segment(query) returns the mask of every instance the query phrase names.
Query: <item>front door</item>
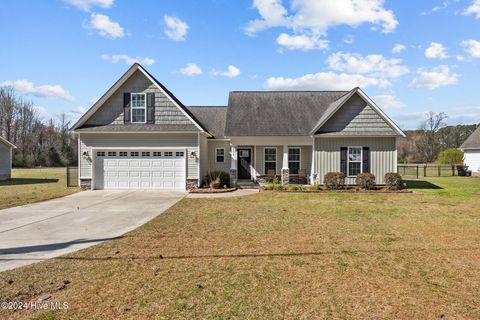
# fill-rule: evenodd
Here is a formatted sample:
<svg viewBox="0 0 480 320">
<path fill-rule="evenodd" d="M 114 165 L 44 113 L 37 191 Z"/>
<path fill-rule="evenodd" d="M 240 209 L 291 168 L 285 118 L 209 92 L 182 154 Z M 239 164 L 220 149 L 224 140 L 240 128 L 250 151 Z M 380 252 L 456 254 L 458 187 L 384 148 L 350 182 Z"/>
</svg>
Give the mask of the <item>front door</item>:
<svg viewBox="0 0 480 320">
<path fill-rule="evenodd" d="M 238 171 L 238 179 L 251 179 L 251 173 L 250 169 L 251 163 L 251 149 L 247 148 L 241 149 L 243 148 L 239 148 L 238 151 L 239 166 Z"/>
</svg>

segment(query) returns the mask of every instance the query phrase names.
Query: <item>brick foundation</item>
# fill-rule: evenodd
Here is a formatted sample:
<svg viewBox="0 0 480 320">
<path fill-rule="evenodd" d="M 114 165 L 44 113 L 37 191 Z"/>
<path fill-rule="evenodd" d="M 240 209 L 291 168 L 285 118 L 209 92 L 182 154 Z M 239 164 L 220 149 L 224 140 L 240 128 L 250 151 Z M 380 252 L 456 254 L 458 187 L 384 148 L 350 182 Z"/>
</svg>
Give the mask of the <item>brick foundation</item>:
<svg viewBox="0 0 480 320">
<path fill-rule="evenodd" d="M 281 181 L 283 185 L 289 185 L 290 181 L 289 170 L 288 168 L 281 170 Z"/>
<path fill-rule="evenodd" d="M 189 190 L 197 189 L 199 185 L 198 179 L 187 179 L 186 182 L 186 189 Z"/>
<path fill-rule="evenodd" d="M 80 182 L 80 189 L 83 191 L 91 190 L 92 188 L 92 180 L 90 179 L 81 179 Z"/>
<path fill-rule="evenodd" d="M 230 186 L 232 187 L 236 187 L 237 185 L 237 170 L 235 169 L 230 169 Z"/>
</svg>

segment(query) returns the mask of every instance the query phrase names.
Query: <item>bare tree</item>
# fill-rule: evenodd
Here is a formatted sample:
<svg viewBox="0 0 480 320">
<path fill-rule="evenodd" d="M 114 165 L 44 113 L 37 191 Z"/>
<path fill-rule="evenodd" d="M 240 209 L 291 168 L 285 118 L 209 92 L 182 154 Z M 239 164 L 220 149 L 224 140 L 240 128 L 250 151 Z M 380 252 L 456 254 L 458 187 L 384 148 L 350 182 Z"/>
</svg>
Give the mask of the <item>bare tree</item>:
<svg viewBox="0 0 480 320">
<path fill-rule="evenodd" d="M 433 162 L 436 158 L 441 149 L 440 140 L 438 136 L 438 131 L 446 125 L 444 121 L 448 116 L 443 112 L 437 113 L 431 111 L 425 114 L 426 118 L 420 130 L 421 134 L 419 138 L 416 141 L 416 148 L 422 158 L 423 162 Z"/>
</svg>

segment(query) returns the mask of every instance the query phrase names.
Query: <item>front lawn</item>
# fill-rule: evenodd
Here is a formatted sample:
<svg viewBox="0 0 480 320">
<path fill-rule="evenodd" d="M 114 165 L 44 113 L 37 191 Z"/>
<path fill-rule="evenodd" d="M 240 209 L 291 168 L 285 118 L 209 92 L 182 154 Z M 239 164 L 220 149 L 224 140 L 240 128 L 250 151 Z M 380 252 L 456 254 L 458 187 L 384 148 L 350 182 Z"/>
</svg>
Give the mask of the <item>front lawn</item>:
<svg viewBox="0 0 480 320">
<path fill-rule="evenodd" d="M 0 318 L 28 318 L 41 315 L 45 319 L 140 319 L 145 318 L 168 319 L 174 318 L 193 319 L 310 319 L 314 318 L 355 319 L 480 319 L 480 209 L 480 179 L 457 177 L 408 182 L 415 192 L 402 194 L 359 194 L 333 193 L 313 194 L 291 193 L 261 193 L 240 198 L 216 199 L 185 199 L 151 222 L 121 238 L 62 257 L 0 274 L 0 301 L 30 301 L 45 293 L 52 294 L 54 301 L 68 302 L 70 309 L 61 311 L 0 311 Z"/>
<path fill-rule="evenodd" d="M 77 192 L 79 188 L 67 188 L 66 183 L 66 168 L 43 168 L 41 169 L 13 169 L 12 174 L 12 179 L 5 181 L 0 181 L 0 209 L 32 203 L 60 197 Z"/>
</svg>

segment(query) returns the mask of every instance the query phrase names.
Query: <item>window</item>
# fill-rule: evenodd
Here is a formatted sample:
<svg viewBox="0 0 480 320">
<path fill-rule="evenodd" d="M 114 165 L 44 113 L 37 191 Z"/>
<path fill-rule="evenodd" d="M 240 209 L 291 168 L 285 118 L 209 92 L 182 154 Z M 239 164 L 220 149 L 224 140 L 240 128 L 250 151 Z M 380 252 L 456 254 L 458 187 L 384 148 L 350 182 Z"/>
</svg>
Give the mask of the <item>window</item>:
<svg viewBox="0 0 480 320">
<path fill-rule="evenodd" d="M 126 152 L 119 152 L 119 156 L 121 157 L 125 157 L 129 154 Z"/>
<path fill-rule="evenodd" d="M 116 152 L 108 152 L 108 156 L 112 156 L 115 157 L 116 156 Z"/>
<path fill-rule="evenodd" d="M 362 147 L 348 147 L 347 164 L 348 176 L 355 176 L 358 174 L 362 172 Z"/>
<path fill-rule="evenodd" d="M 146 94 L 144 93 L 132 93 L 131 96 L 131 122 L 134 123 L 145 123 L 146 121 Z"/>
<path fill-rule="evenodd" d="M 172 157 L 173 156 L 173 152 L 164 152 L 164 156 L 168 157 Z"/>
<path fill-rule="evenodd" d="M 184 152 L 176 152 L 176 156 L 179 157 L 183 157 L 184 156 Z"/>
<path fill-rule="evenodd" d="M 139 152 L 130 152 L 130 156 L 134 157 L 138 157 L 139 156 Z"/>
<path fill-rule="evenodd" d="M 105 156 L 105 152 L 97 152 L 97 156 L 100 157 L 104 157 Z"/>
<path fill-rule="evenodd" d="M 288 151 L 288 163 L 289 173 L 292 174 L 298 174 L 300 167 L 300 148 L 289 148 Z"/>
<path fill-rule="evenodd" d="M 267 174 L 268 172 L 268 170 L 274 170 L 276 173 L 276 148 L 265 148 L 264 151 L 264 165 L 265 163 L 264 173 Z"/>
<path fill-rule="evenodd" d="M 157 157 L 161 156 L 161 152 L 153 152 L 153 156 L 156 157 Z"/>
<path fill-rule="evenodd" d="M 142 156 L 145 157 L 149 157 L 150 156 L 150 152 L 142 152 Z"/>
<path fill-rule="evenodd" d="M 216 161 L 218 163 L 224 163 L 225 161 L 225 149 L 223 148 L 217 148 L 215 149 Z"/>
</svg>

